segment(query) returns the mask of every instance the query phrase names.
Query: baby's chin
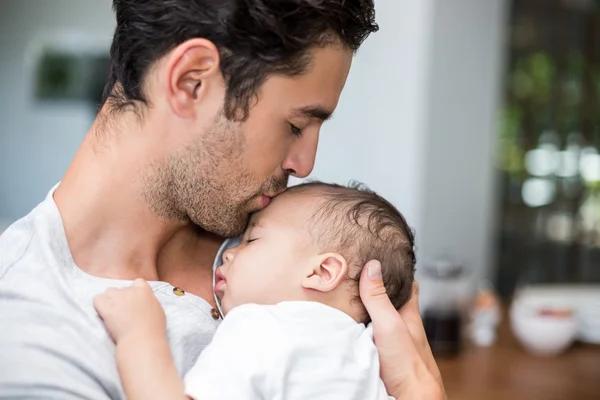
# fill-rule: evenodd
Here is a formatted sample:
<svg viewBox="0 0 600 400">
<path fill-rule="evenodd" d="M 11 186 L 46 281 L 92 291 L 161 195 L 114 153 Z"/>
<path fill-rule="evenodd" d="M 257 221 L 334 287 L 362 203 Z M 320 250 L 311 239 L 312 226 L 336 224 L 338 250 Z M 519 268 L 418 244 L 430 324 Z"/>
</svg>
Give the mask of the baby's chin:
<svg viewBox="0 0 600 400">
<path fill-rule="evenodd" d="M 220 298 L 221 300 L 220 304 L 221 308 L 221 312 L 222 312 L 224 317 L 230 312 L 234 309 L 245 304 L 251 304 L 251 302 L 243 302 L 239 303 L 230 301 L 233 300 L 227 297 L 228 296 L 224 296 Z"/>
<path fill-rule="evenodd" d="M 232 307 L 229 303 L 224 295 L 218 296 L 219 298 L 221 311 L 223 314 L 223 316 L 227 315 L 232 308 Z"/>
</svg>

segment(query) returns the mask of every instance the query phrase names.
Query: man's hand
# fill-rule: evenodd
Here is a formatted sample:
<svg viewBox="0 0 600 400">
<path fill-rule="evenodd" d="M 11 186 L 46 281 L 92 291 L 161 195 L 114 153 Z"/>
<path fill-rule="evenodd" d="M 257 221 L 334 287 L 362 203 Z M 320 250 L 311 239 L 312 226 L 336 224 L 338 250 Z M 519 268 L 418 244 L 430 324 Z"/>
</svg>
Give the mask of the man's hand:
<svg viewBox="0 0 600 400">
<path fill-rule="evenodd" d="M 377 261 L 370 261 L 363 270 L 360 281 L 360 296 L 372 320 L 374 332 L 374 340 L 379 353 L 381 368 L 381 377 L 389 394 L 399 400 L 442 400 L 446 399 L 445 391 L 440 373 L 428 343 L 418 308 L 418 286 L 415 281 L 413 288 L 413 294 L 409 302 L 399 311 L 395 310 L 386 293 L 381 274 L 381 264 Z"/>
<path fill-rule="evenodd" d="M 132 286 L 120 289 L 110 288 L 104 293 L 95 297 L 94 302 L 95 309 L 103 320 L 110 335 L 116 343 L 128 337 L 147 337 L 151 335 L 166 336 L 166 318 L 162 308 L 149 285 L 143 279 L 136 279 Z"/>
</svg>

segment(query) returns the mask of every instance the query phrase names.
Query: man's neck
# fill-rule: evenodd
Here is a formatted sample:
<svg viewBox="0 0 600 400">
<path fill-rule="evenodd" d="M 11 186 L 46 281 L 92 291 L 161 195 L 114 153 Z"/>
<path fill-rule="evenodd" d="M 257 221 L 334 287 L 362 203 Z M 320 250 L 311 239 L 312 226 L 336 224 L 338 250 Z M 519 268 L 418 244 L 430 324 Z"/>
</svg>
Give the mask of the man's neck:
<svg viewBox="0 0 600 400">
<path fill-rule="evenodd" d="M 167 282 L 182 289 L 186 292 L 194 294 L 203 298 L 214 306 L 214 301 L 212 280 L 213 274 L 212 266 L 223 239 L 214 235 L 194 229 L 177 231 L 163 247 L 158 259 L 158 274 L 161 281 Z"/>
<path fill-rule="evenodd" d="M 162 220 L 151 211 L 143 195 L 143 172 L 151 162 L 148 150 L 135 143 L 135 133 L 105 132 L 106 140 L 115 142 L 98 145 L 99 131 L 96 123 L 84 141 L 54 195 L 54 199 L 61 214 L 67 238 L 74 260 L 81 269 L 94 276 L 118 279 L 134 279 L 139 277 L 149 280 L 159 280 L 157 262 L 161 249 L 179 230 L 187 229 L 186 223 Z M 132 125 L 131 130 L 141 128 Z"/>
</svg>

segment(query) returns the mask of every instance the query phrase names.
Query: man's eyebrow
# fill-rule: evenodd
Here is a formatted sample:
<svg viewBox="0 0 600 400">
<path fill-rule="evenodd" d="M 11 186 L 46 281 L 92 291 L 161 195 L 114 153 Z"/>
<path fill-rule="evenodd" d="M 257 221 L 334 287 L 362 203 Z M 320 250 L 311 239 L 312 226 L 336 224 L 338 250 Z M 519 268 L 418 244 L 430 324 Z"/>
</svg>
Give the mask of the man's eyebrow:
<svg viewBox="0 0 600 400">
<path fill-rule="evenodd" d="M 307 117 L 313 119 L 317 119 L 323 122 L 329 120 L 332 116 L 333 112 L 328 110 L 324 107 L 319 105 L 315 105 L 309 106 L 299 108 L 293 111 L 295 115 L 302 117 Z"/>
</svg>

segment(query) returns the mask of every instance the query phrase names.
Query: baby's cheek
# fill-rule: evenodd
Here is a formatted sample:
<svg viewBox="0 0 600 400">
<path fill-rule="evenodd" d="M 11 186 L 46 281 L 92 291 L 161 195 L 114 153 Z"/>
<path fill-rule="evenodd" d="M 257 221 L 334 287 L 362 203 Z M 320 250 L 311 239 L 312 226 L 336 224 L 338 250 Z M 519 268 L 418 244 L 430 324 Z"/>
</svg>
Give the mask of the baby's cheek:
<svg viewBox="0 0 600 400">
<path fill-rule="evenodd" d="M 242 283 L 243 287 L 239 291 L 240 296 L 236 296 L 236 300 L 239 304 L 260 303 L 264 303 L 265 290 L 267 290 L 259 281 L 248 280 Z"/>
</svg>

